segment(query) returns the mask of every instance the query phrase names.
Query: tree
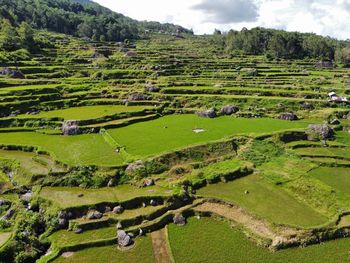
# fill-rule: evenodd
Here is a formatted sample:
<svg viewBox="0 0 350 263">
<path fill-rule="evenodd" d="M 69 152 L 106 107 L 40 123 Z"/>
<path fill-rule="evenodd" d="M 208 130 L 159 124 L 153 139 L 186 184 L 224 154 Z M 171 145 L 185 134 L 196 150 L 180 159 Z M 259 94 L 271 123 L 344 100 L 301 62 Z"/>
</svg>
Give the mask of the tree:
<svg viewBox="0 0 350 263">
<path fill-rule="evenodd" d="M 1 24 L 0 39 L 0 49 L 8 51 L 12 51 L 16 50 L 19 46 L 19 38 L 16 30 L 15 27 L 13 27 L 9 21 L 4 19 Z"/>
<path fill-rule="evenodd" d="M 337 49 L 335 54 L 335 58 L 337 62 L 342 64 L 346 67 L 350 67 L 350 45 L 345 48 L 339 48 Z"/>
<path fill-rule="evenodd" d="M 35 46 L 34 35 L 34 31 L 30 25 L 26 22 L 22 22 L 18 30 L 18 34 L 21 41 L 22 45 L 26 47 L 30 50 Z"/>
</svg>

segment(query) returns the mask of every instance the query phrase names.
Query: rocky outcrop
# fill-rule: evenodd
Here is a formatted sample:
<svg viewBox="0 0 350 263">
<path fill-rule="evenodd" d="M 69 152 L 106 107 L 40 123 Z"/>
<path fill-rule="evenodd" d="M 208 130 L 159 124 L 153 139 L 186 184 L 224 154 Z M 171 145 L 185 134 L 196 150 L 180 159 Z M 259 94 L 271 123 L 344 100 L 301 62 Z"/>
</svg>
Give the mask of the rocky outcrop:
<svg viewBox="0 0 350 263">
<path fill-rule="evenodd" d="M 144 162 L 140 160 L 138 160 L 133 163 L 129 164 L 126 169 L 126 172 L 129 174 L 131 174 L 141 169 L 145 168 Z"/>
<path fill-rule="evenodd" d="M 126 232 L 122 230 L 118 230 L 117 235 L 117 240 L 119 247 L 123 248 L 132 245 L 133 242 L 131 236 L 126 233 Z"/>
<path fill-rule="evenodd" d="M 223 115 L 231 115 L 239 111 L 239 108 L 234 105 L 227 105 L 223 107 L 220 112 Z"/>
<path fill-rule="evenodd" d="M 282 113 L 281 115 L 280 113 L 279 119 L 291 121 L 294 121 L 299 119 L 297 115 L 293 113 Z"/>
<path fill-rule="evenodd" d="M 119 214 L 123 213 L 124 209 L 123 207 L 119 205 L 119 206 L 114 207 L 112 211 L 114 212 L 112 213 Z"/>
<path fill-rule="evenodd" d="M 215 111 L 216 110 L 212 108 L 212 109 L 205 110 L 197 112 L 197 115 L 200 117 L 209 118 L 213 118 L 217 117 L 217 115 Z"/>
<path fill-rule="evenodd" d="M 312 124 L 308 126 L 308 130 L 307 131 L 309 140 L 325 140 L 333 138 L 335 133 L 333 129 L 326 124 Z"/>
<path fill-rule="evenodd" d="M 67 120 L 69 121 L 64 121 L 62 127 L 62 134 L 67 136 L 72 135 L 76 135 L 80 133 L 79 124 L 78 126 L 78 121 L 74 120 Z"/>
<path fill-rule="evenodd" d="M 182 226 L 186 224 L 186 220 L 184 216 L 181 214 L 176 214 L 173 218 L 173 223 L 179 226 Z"/>
<path fill-rule="evenodd" d="M 103 216 L 104 215 L 100 212 L 96 210 L 93 210 L 89 211 L 87 215 L 87 219 L 92 220 L 101 219 Z"/>
<path fill-rule="evenodd" d="M 25 76 L 19 69 L 13 70 L 9 68 L 2 68 L 4 69 L 0 70 L 0 75 L 5 75 L 11 78 L 20 79 L 24 79 L 25 77 Z"/>
</svg>

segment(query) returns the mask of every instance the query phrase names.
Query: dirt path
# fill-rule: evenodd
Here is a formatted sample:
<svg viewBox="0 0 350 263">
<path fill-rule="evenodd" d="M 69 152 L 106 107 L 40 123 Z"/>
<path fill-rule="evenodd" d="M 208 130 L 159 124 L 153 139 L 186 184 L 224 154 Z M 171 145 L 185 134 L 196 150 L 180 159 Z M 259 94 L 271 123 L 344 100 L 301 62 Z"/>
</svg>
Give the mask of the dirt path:
<svg viewBox="0 0 350 263">
<path fill-rule="evenodd" d="M 173 263 L 171 253 L 169 250 L 169 247 L 167 237 L 167 230 L 168 229 L 164 228 L 162 229 L 151 233 L 151 234 L 153 249 L 154 254 L 156 263 Z"/>
<path fill-rule="evenodd" d="M 254 217 L 246 212 L 242 209 L 236 206 L 223 204 L 219 203 L 206 202 L 194 208 L 194 210 L 201 212 L 207 212 L 214 213 L 218 215 L 234 221 L 242 225 L 253 233 L 261 237 L 266 238 L 273 240 L 278 236 L 270 227 L 267 223 Z"/>
</svg>

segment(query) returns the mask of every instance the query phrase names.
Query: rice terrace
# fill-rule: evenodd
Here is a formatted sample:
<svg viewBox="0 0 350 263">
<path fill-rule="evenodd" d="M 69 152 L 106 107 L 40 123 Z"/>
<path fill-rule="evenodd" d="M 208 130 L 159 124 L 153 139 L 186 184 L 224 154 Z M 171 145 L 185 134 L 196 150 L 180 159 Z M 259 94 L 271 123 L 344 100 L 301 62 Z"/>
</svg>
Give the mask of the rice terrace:
<svg viewBox="0 0 350 263">
<path fill-rule="evenodd" d="M 350 42 L 320 35 L 261 28 L 221 31 L 203 35 L 174 24 L 134 20 L 87 0 L 0 0 L 0 263 L 22 262 L 147 263 L 314 262 L 350 262 L 350 102 Z"/>
</svg>

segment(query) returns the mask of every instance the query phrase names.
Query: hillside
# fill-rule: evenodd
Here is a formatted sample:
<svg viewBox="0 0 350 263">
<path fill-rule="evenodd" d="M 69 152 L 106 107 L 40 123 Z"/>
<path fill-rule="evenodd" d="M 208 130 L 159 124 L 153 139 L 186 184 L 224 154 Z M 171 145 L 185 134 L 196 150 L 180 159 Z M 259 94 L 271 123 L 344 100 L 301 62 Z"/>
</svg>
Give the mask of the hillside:
<svg viewBox="0 0 350 263">
<path fill-rule="evenodd" d="M 20 0 L 0 0 L 0 19 L 7 19 L 14 25 L 18 25 L 22 22 L 29 22 L 35 29 L 41 29 L 83 37 L 87 37 L 96 40 L 119 41 L 126 39 L 134 39 L 139 37 L 144 34 L 145 30 L 153 32 L 163 31 L 169 33 L 191 33 L 190 31 L 182 27 L 170 24 L 163 24 L 156 22 L 140 22 L 114 12 L 94 2 L 90 1 L 54 0 L 30 0 L 26 1 Z"/>
<path fill-rule="evenodd" d="M 1 12 L 8 18 L 1 21 L 0 40 L 0 263 L 81 263 L 159 263 L 288 262 L 292 263 L 349 262 L 350 224 L 350 54 L 347 42 L 315 35 L 260 28 L 199 36 L 179 32 L 172 34 L 150 30 L 145 37 L 121 41 L 107 41 L 102 37 L 82 37 L 66 28 L 66 33 L 37 25 L 38 11 L 59 13 L 53 19 L 79 27 L 80 18 L 98 20 L 110 16 L 113 21 L 127 21 L 145 29 L 144 24 L 114 13 L 87 1 L 27 1 L 38 5 L 33 12 L 20 1 L 7 1 Z"/>
</svg>

